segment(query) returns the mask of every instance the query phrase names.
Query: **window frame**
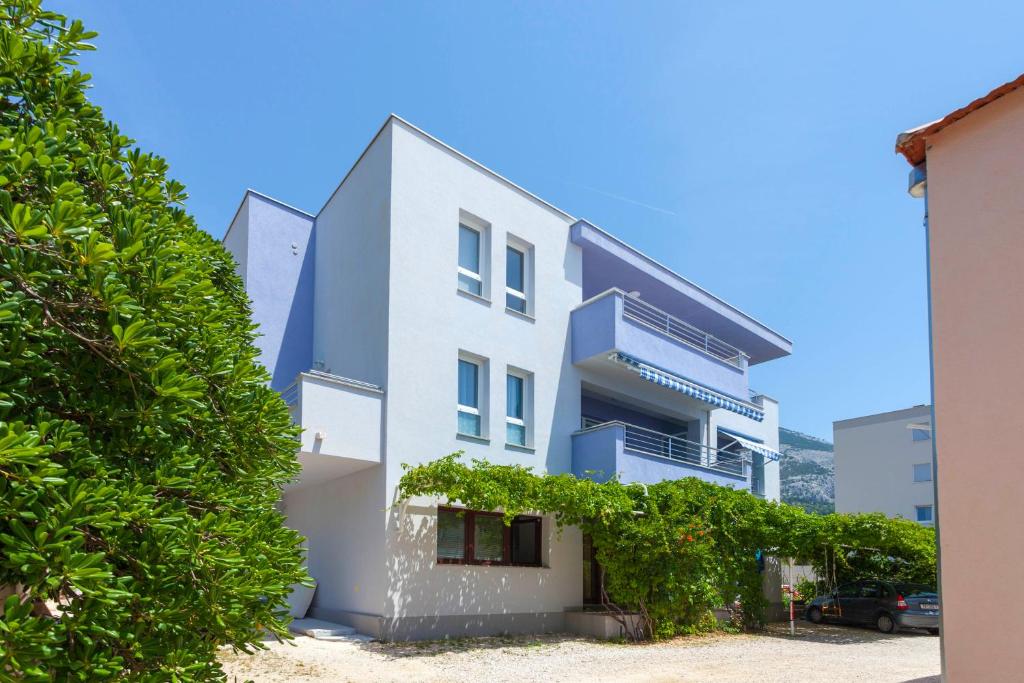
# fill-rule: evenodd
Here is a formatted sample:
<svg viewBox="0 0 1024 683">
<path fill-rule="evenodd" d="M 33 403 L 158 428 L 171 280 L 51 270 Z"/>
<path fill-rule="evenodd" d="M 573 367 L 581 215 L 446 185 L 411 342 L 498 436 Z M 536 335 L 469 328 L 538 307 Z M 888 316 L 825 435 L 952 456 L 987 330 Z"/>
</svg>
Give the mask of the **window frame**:
<svg viewBox="0 0 1024 683">
<path fill-rule="evenodd" d="M 927 483 L 933 481 L 932 463 L 926 463 L 915 463 L 912 465 L 913 471 L 913 483 Z M 927 467 L 927 478 L 919 479 L 917 475 L 919 467 Z"/>
<path fill-rule="evenodd" d="M 532 319 L 534 315 L 534 279 L 533 275 L 534 263 L 534 246 L 510 233 L 506 234 L 505 266 L 505 280 L 504 284 L 505 300 L 505 310 L 514 315 L 523 316 Z M 522 262 L 522 291 L 509 286 L 508 256 L 509 249 L 521 254 Z M 511 295 L 522 302 L 522 311 L 513 308 L 508 305 L 508 299 Z"/>
<path fill-rule="evenodd" d="M 480 288 L 480 292 L 474 292 L 464 288 L 461 280 L 457 280 L 459 290 L 474 296 L 484 297 L 485 291 L 483 274 L 484 266 L 484 230 L 469 224 L 466 220 L 459 218 L 459 232 L 458 255 L 461 257 L 461 240 L 463 228 L 476 234 L 477 240 L 477 273 L 461 265 L 461 258 L 456 260 L 457 274 L 466 276 L 476 281 Z"/>
<path fill-rule="evenodd" d="M 518 244 L 510 241 L 506 246 L 506 273 L 505 282 L 506 308 L 516 313 L 523 314 L 528 314 L 529 308 L 529 299 L 526 291 L 527 289 L 528 251 L 521 248 Z M 511 251 L 518 253 L 521 259 L 521 272 L 522 290 L 517 290 L 509 284 L 510 276 L 508 269 L 508 253 Z M 523 310 L 519 310 L 508 305 L 508 296 L 521 300 Z"/>
<path fill-rule="evenodd" d="M 478 433 L 474 434 L 462 431 L 459 427 L 457 419 L 456 430 L 457 434 L 477 438 L 485 438 L 484 412 L 481 406 L 484 389 L 483 375 L 485 371 L 485 364 L 483 360 L 460 353 L 458 357 L 456 384 L 456 393 L 457 417 L 463 413 L 476 416 L 479 424 Z M 476 368 L 476 406 L 470 406 L 462 403 L 460 394 L 459 396 L 461 363 L 466 363 Z"/>
<path fill-rule="evenodd" d="M 522 448 L 527 447 L 530 442 L 530 437 L 527 419 L 528 413 L 527 400 L 529 379 L 526 374 L 509 367 L 506 373 L 506 429 L 505 440 L 508 445 Z M 508 386 L 510 378 L 519 379 L 520 391 L 519 401 L 521 416 L 517 418 L 509 415 Z M 523 431 L 523 443 L 517 443 L 510 441 L 508 437 L 508 425 L 520 426 Z"/>
<path fill-rule="evenodd" d="M 916 442 L 931 441 L 931 432 L 930 430 L 915 428 L 911 428 L 912 441 Z"/>
<path fill-rule="evenodd" d="M 934 524 L 934 505 L 927 504 L 925 505 L 915 505 L 915 521 L 920 524 Z M 925 520 L 920 518 L 920 512 L 923 510 L 928 510 L 929 518 Z"/>
<path fill-rule="evenodd" d="M 495 517 L 502 518 L 503 514 L 499 512 L 487 512 L 442 505 L 438 507 L 438 514 L 442 511 L 449 511 L 463 514 L 464 535 L 463 558 L 442 558 L 436 556 L 436 538 L 435 542 L 435 562 L 439 565 L 443 564 L 450 565 L 500 566 L 519 567 L 543 567 L 542 547 L 543 525 L 543 517 L 535 515 L 517 515 L 513 521 L 529 521 L 537 525 L 537 532 L 535 538 L 535 555 L 537 559 L 536 563 L 511 562 L 511 525 L 505 525 L 502 520 L 503 538 L 503 561 L 487 560 L 476 560 L 475 555 L 475 521 L 477 517 Z"/>
</svg>

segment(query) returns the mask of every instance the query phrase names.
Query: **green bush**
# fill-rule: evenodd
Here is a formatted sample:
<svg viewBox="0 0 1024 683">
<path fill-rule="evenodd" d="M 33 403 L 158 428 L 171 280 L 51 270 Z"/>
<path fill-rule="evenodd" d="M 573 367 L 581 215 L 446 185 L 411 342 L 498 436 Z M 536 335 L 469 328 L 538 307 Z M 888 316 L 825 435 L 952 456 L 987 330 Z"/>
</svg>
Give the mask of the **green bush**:
<svg viewBox="0 0 1024 683">
<path fill-rule="evenodd" d="M 600 484 L 568 475 L 534 475 L 529 468 L 474 461 L 471 466 L 460 462 L 461 453 L 454 453 L 431 463 L 407 468 L 400 483 L 399 500 L 419 495 L 442 496 L 476 510 L 503 510 L 507 522 L 525 511 L 553 514 L 559 525 L 574 525 L 592 537 L 599 561 L 605 570 L 605 587 L 611 603 L 641 615 L 642 630 L 632 636 L 660 638 L 713 628 L 712 609 L 740 605 L 733 619 L 745 629 L 762 626 L 767 605 L 757 553 L 812 563 L 823 576 L 826 559 L 840 581 L 852 579 L 861 573 L 934 583 L 935 571 L 935 532 L 902 519 L 891 520 L 881 515 L 815 515 L 793 506 L 762 500 L 747 492 L 690 478 L 647 485 L 625 485 L 615 480 Z"/>
<path fill-rule="evenodd" d="M 0 679 L 99 680 L 110 678 L 199 680 L 223 677 L 214 655 L 221 644 L 246 649 L 258 646 L 264 630 L 286 637 L 286 599 L 290 585 L 304 579 L 298 538 L 275 509 L 282 485 L 296 475 L 295 432 L 282 399 L 265 385 L 269 376 L 258 364 L 247 300 L 230 256 L 183 211 L 184 187 L 168 177 L 165 161 L 138 149 L 84 97 L 89 77 L 75 69 L 75 56 L 94 34 L 29 0 L 3 2 L 0 20 L 0 601 Z"/>
</svg>

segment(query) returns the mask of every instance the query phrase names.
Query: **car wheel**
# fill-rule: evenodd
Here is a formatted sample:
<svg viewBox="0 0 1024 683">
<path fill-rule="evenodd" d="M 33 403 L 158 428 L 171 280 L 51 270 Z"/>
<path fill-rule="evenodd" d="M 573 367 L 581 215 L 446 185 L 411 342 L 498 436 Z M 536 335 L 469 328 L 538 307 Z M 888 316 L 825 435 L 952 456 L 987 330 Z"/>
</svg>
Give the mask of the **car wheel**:
<svg viewBox="0 0 1024 683">
<path fill-rule="evenodd" d="M 816 607 L 813 607 L 808 610 L 807 615 L 807 620 L 815 624 L 819 624 L 822 622 L 823 618 L 822 612 L 820 608 Z"/>
<path fill-rule="evenodd" d="M 898 627 L 894 619 L 888 613 L 882 613 L 877 617 L 876 624 L 879 631 L 883 633 L 889 634 L 897 632 Z"/>
<path fill-rule="evenodd" d="M 936 636 L 940 634 L 940 629 L 938 628 L 930 628 L 928 629 L 927 629 L 929 634 Z"/>
</svg>

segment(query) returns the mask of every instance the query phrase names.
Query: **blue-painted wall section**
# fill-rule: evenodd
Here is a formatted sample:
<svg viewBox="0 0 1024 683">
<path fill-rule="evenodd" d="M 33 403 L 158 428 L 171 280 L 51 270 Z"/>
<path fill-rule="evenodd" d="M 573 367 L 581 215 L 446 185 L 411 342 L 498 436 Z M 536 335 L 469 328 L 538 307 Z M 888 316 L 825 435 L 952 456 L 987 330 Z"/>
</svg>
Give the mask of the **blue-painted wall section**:
<svg viewBox="0 0 1024 683">
<path fill-rule="evenodd" d="M 254 322 L 258 323 L 260 336 L 256 342 L 261 351 L 261 360 L 271 373 L 271 387 L 280 391 L 293 382 L 299 372 L 310 370 L 312 361 L 315 229 L 313 217 L 257 194 L 250 192 L 247 197 L 248 209 L 247 283 L 247 289 L 252 302 Z"/>
<path fill-rule="evenodd" d="M 748 400 L 748 378 L 746 370 L 722 361 L 690 345 L 672 338 L 622 315 L 622 293 L 611 293 L 592 301 L 572 312 L 572 340 L 573 362 L 578 363 L 599 355 L 607 356 L 615 350 L 742 401 Z"/>
<path fill-rule="evenodd" d="M 624 450 L 625 430 L 621 425 L 611 425 L 573 434 L 573 453 L 572 474 L 579 478 L 590 478 L 601 483 L 618 475 L 622 483 L 638 483 L 651 484 L 667 480 L 675 480 L 687 477 L 696 477 L 705 481 L 736 488 L 749 488 L 749 480 L 744 476 L 727 474 L 704 468 L 696 467 L 668 459 Z"/>
</svg>

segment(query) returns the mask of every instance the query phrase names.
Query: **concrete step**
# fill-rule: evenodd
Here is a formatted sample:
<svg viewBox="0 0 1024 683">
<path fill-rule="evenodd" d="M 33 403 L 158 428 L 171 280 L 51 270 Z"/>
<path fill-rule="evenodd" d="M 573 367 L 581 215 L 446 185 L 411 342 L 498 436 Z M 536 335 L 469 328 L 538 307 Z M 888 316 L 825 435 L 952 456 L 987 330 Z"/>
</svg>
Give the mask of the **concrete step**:
<svg viewBox="0 0 1024 683">
<path fill-rule="evenodd" d="M 317 639 L 325 640 L 362 639 L 352 637 L 359 636 L 354 628 L 317 619 L 310 618 L 294 619 L 289 626 L 290 631 L 297 634 L 304 635 Z M 366 635 L 362 637 L 369 639 Z"/>
</svg>

